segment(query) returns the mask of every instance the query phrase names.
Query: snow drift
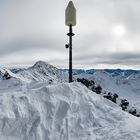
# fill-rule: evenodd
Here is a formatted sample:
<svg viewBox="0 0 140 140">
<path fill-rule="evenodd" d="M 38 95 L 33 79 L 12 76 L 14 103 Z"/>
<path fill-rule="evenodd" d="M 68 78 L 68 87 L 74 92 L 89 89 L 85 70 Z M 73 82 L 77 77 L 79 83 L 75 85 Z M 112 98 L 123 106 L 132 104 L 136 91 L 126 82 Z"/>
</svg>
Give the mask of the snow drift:
<svg viewBox="0 0 140 140">
<path fill-rule="evenodd" d="M 118 106 L 87 89 L 86 87 L 79 83 L 70 83 L 72 84 L 64 83 L 55 85 L 43 86 L 43 85 L 31 88 L 24 87 L 20 89 L 16 90 L 12 92 L 9 90 L 5 91 L 0 91 L 0 139 L 3 140 L 140 140 L 140 119 L 122 111 Z"/>
</svg>

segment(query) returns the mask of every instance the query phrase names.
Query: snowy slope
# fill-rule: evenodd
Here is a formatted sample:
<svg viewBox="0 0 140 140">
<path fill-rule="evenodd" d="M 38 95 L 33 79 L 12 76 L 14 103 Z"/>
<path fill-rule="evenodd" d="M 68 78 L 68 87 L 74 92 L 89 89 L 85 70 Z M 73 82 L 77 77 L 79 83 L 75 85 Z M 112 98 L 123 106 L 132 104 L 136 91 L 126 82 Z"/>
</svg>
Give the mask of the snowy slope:
<svg viewBox="0 0 140 140">
<path fill-rule="evenodd" d="M 65 73 L 53 66 L 47 63 L 42 61 L 37 61 L 39 62 L 36 62 L 33 66 L 28 68 L 29 69 L 20 70 L 15 74 L 18 75 L 23 81 L 28 82 L 41 81 L 39 82 L 43 81 L 56 83 L 65 82 L 68 80 L 68 74 Z"/>
<path fill-rule="evenodd" d="M 14 70 L 15 72 L 14 74 L 12 71 L 5 68 L 0 68 L 0 91 L 1 89 L 5 89 L 5 90 L 9 88 L 11 91 L 16 88 L 16 89 L 20 89 L 24 87 L 32 88 L 35 87 L 43 85 L 55 84 L 65 82 L 69 81 L 68 80 L 68 74 L 47 63 L 42 61 L 37 61 L 33 66 L 26 69 L 22 69 Z"/>
<path fill-rule="evenodd" d="M 122 111 L 121 109 L 111 102 L 105 99 L 91 91 L 86 88 L 86 87 L 79 83 L 70 83 L 72 84 L 65 83 L 60 84 L 47 86 L 43 86 L 31 88 L 26 89 L 25 87 L 20 90 L 16 90 L 12 92 L 8 89 L 3 91 L 0 90 L 0 140 L 69 140 L 132 140 L 140 140 L 140 119 Z"/>
<path fill-rule="evenodd" d="M 9 88 L 14 88 L 19 86 L 17 85 L 22 85 L 23 82 L 20 78 L 20 77 L 13 73 L 9 70 L 5 68 L 0 68 L 0 90 L 5 89 L 7 90 Z"/>
<path fill-rule="evenodd" d="M 16 78 L 17 76 L 9 70 L 5 68 L 0 68 L 0 80 L 6 80 L 12 78 Z"/>
<path fill-rule="evenodd" d="M 0 94 L 0 98 L 1 102 L 0 107 L 0 139 L 3 140 L 67 140 L 67 137 L 72 140 L 105 140 L 126 140 L 131 139 L 140 140 L 140 133 L 139 135 L 140 128 L 140 119 L 128 114 L 124 112 L 113 103 L 99 96 L 92 92 L 82 85 L 77 83 L 68 84 L 64 83 L 56 85 L 38 87 L 33 89 L 29 89 L 18 91 L 11 92 L 7 90 L 6 93 L 2 92 Z"/>
<path fill-rule="evenodd" d="M 89 79 L 89 80 L 93 80 L 98 84 L 105 90 L 113 93 L 117 93 L 121 98 L 125 98 L 129 100 L 132 104 L 140 103 L 140 74 L 133 74 L 129 76 L 123 75 L 113 76 L 110 74 L 104 71 L 96 71 L 93 75 L 89 74 L 76 75 L 76 78 L 84 78 L 82 77 Z"/>
</svg>

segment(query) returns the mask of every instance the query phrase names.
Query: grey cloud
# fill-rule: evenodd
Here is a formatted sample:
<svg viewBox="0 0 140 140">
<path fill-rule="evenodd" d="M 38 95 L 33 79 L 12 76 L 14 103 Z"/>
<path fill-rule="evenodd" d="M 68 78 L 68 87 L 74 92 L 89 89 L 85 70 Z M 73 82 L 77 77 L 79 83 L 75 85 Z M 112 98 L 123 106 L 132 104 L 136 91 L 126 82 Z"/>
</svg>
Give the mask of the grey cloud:
<svg viewBox="0 0 140 140">
<path fill-rule="evenodd" d="M 0 57 L 4 56 L 5 55 L 11 54 L 11 53 L 20 51 L 32 49 L 44 49 L 42 48 L 49 50 L 55 50 L 56 48 L 55 43 L 57 42 L 54 42 L 46 38 L 42 39 L 41 37 L 41 39 L 37 38 L 38 39 L 33 38 L 31 39 L 27 39 L 17 40 L 10 42 L 6 43 L 3 45 L 1 45 L 0 50 Z M 60 51 L 62 49 L 59 45 L 58 47 Z"/>
<path fill-rule="evenodd" d="M 124 22 L 128 29 L 129 30 L 132 32 L 135 32 L 140 31 L 140 11 L 139 4 L 140 6 L 140 1 L 136 0 L 132 2 L 133 1 L 129 0 L 126 2 L 127 1 L 122 1 L 118 2 L 118 12 L 116 9 L 116 16 L 118 20 L 124 21 Z M 118 13 L 119 11 L 119 15 Z"/>
<path fill-rule="evenodd" d="M 139 10 L 140 0 L 98 0 L 78 1 L 74 0 L 75 5 L 77 9 L 77 25 L 74 29 L 75 35 L 73 39 L 73 50 L 74 64 L 78 65 L 82 63 L 89 65 L 93 63 L 96 64 L 107 64 L 112 65 L 116 64 L 129 65 L 139 65 L 140 56 L 139 54 L 140 50 L 139 47 L 140 43 L 139 39 L 140 33 L 140 8 Z M 66 53 L 68 54 L 64 47 L 64 44 L 67 43 L 68 38 L 66 34 L 68 30 L 64 23 L 64 12 L 66 7 L 69 0 L 65 1 L 47 0 L 0 0 L 0 58 L 7 56 L 13 52 L 15 55 L 15 62 L 12 64 L 20 64 L 16 60 L 16 53 L 23 51 L 27 51 L 31 49 L 53 50 L 56 54 L 60 52 Z M 122 24 L 126 28 L 126 33 L 123 37 L 119 38 L 111 33 L 112 28 L 118 24 Z M 51 57 L 49 62 L 63 64 L 66 65 L 66 63 L 61 63 L 59 59 L 59 55 L 56 55 L 53 61 Z M 131 53 L 127 53 L 127 49 L 124 49 L 124 47 L 129 48 L 137 48 Z M 27 61 L 22 63 L 28 63 L 34 61 L 32 60 Z M 127 45 L 124 45 L 124 42 L 127 42 Z M 56 59 L 58 56 L 58 61 Z M 6 62 L 9 60 L 5 60 Z"/>
<path fill-rule="evenodd" d="M 74 57 L 75 61 L 79 62 L 80 61 L 90 65 L 93 64 L 109 64 L 114 65 L 118 64 L 131 65 L 140 65 L 140 53 L 115 53 L 111 54 L 96 54 L 88 55 L 81 57 L 83 56 L 75 58 Z"/>
</svg>

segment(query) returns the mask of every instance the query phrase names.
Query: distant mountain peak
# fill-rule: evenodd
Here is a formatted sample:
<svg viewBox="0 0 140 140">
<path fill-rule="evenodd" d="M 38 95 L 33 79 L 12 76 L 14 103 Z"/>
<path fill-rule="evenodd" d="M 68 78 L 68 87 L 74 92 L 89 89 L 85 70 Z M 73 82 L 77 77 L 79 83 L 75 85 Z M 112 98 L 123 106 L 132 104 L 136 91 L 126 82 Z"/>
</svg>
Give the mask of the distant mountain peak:
<svg viewBox="0 0 140 140">
<path fill-rule="evenodd" d="M 46 62 L 42 61 L 38 61 L 31 67 L 44 67 L 49 66 L 54 67 Z"/>
<path fill-rule="evenodd" d="M 56 82 L 56 83 L 58 82 L 62 82 L 67 81 L 68 77 L 67 74 L 66 74 L 57 68 L 52 65 L 49 64 L 43 61 L 37 61 L 34 65 L 30 67 L 25 70 L 21 71 L 20 70 L 17 74 L 25 80 L 23 81 L 30 81 L 28 82 L 35 81 L 51 81 L 49 80 Z"/>
</svg>

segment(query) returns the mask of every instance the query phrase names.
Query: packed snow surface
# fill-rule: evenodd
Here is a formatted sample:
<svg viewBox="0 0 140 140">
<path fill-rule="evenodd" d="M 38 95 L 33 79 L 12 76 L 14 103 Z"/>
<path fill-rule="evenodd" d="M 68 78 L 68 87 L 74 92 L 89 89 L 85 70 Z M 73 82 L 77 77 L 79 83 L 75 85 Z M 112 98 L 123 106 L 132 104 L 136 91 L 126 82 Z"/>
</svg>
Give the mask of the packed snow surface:
<svg viewBox="0 0 140 140">
<path fill-rule="evenodd" d="M 140 119 L 122 111 L 121 108 L 91 91 L 81 84 L 79 83 L 60 83 L 62 84 L 51 85 L 47 85 L 43 84 L 35 86 L 30 87 L 21 85 L 14 89 L 11 87 L 7 89 L 0 90 L 0 140 L 140 140 Z"/>
</svg>

